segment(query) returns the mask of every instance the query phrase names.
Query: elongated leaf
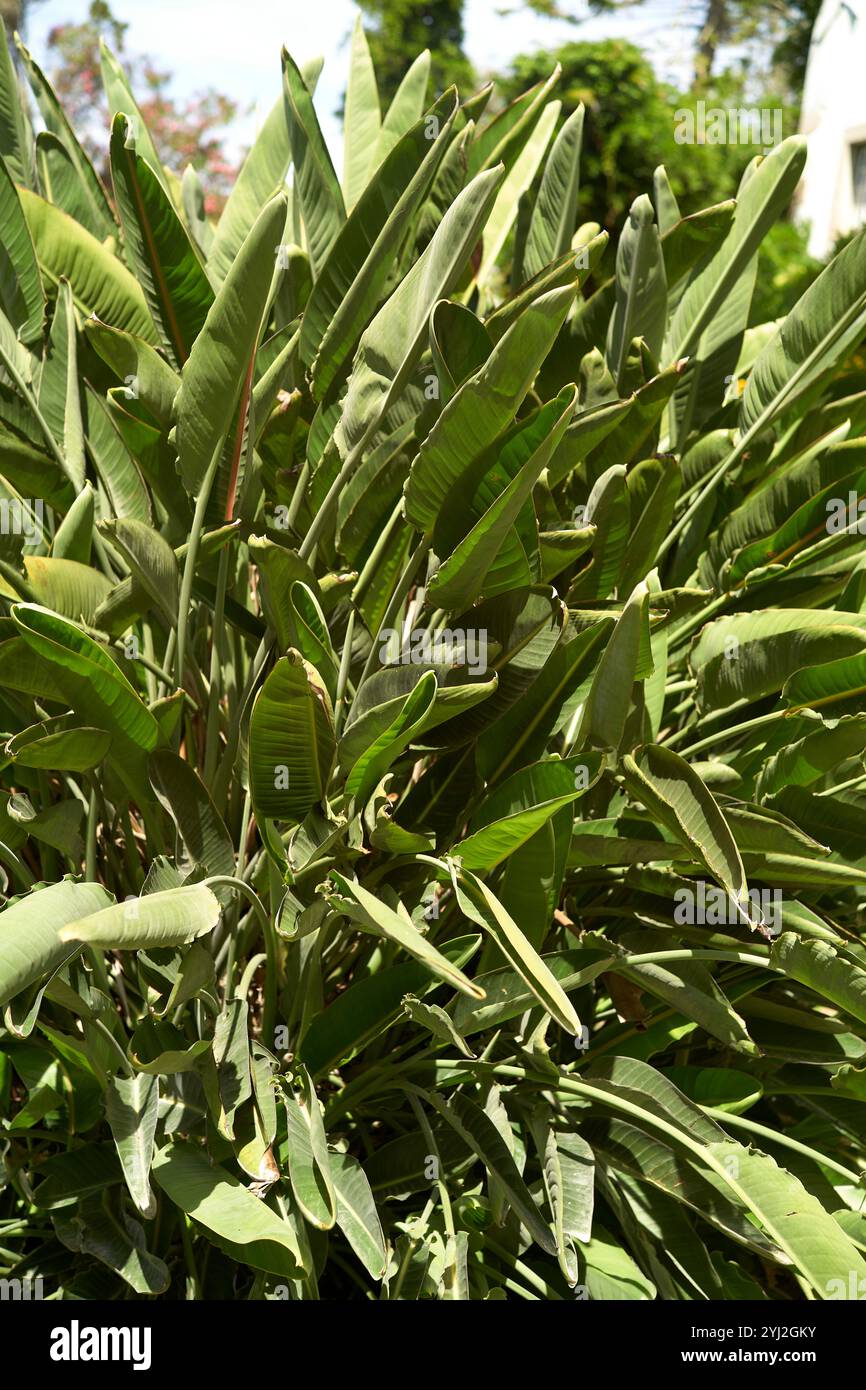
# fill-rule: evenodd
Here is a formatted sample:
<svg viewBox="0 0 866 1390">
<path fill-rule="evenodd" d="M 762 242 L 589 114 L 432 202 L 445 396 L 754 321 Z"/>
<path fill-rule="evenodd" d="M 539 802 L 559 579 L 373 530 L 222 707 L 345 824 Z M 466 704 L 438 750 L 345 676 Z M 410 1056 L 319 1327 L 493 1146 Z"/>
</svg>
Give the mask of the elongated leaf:
<svg viewBox="0 0 866 1390">
<path fill-rule="evenodd" d="M 384 1235 L 370 1185 L 360 1164 L 348 1154 L 334 1152 L 329 1155 L 331 1174 L 337 1202 L 337 1224 L 371 1277 L 378 1280 L 383 1278 L 386 1267 L 386 1253 Z"/>
<path fill-rule="evenodd" d="M 156 1203 L 149 1181 L 158 1111 L 159 1085 L 157 1078 L 142 1072 L 130 1078 L 118 1075 L 113 1078 L 106 1094 L 106 1113 L 129 1191 L 138 1210 L 144 1218 L 151 1219 L 156 1213 Z"/>
<path fill-rule="evenodd" d="M 163 345 L 178 368 L 186 361 L 214 300 L 214 295 L 194 247 L 158 177 L 138 150 L 126 116 L 118 113 L 112 125 L 110 155 L 114 187 L 129 255 Z"/>
<path fill-rule="evenodd" d="M 607 339 L 607 359 L 609 367 L 621 390 L 624 377 L 625 360 L 632 340 L 638 336 L 645 340 L 654 358 L 659 357 L 666 319 L 667 289 L 664 259 L 651 201 L 646 195 L 640 195 L 632 205 L 627 223 L 618 244 L 616 274 L 616 301 Z"/>
<path fill-rule="evenodd" d="M 334 759 L 335 745 L 330 700 L 318 674 L 296 651 L 290 650 L 272 669 L 256 698 L 250 718 L 250 779 L 253 804 L 258 814 L 275 818 L 300 821 L 323 796 Z"/>
<path fill-rule="evenodd" d="M 342 913 L 358 923 L 367 930 L 396 944 L 423 964 L 435 975 L 463 993 L 475 999 L 483 999 L 484 993 L 424 937 L 411 922 L 393 910 L 360 885 L 336 873 L 332 873 L 331 877 L 338 891 L 329 895 L 329 901 Z"/>
<path fill-rule="evenodd" d="M 224 280 L 259 214 L 267 202 L 284 184 L 290 161 L 290 135 L 285 101 L 281 97 L 269 113 L 244 161 L 219 220 L 207 263 L 208 273 L 217 285 Z"/>
<path fill-rule="evenodd" d="M 132 134 L 138 150 L 162 185 L 166 193 L 170 195 L 170 185 L 156 148 L 134 96 L 128 79 L 121 65 L 101 38 L 100 43 L 100 64 L 102 78 L 111 120 L 119 113 L 126 113 L 132 124 Z"/>
<path fill-rule="evenodd" d="M 374 428 L 389 405 L 401 392 L 425 345 L 429 315 L 436 301 L 451 292 L 474 246 L 501 180 L 501 170 L 494 169 L 475 178 L 455 199 L 420 258 L 384 304 L 361 337 L 334 441 L 342 457 L 346 458 Z"/>
<path fill-rule="evenodd" d="M 300 1065 L 298 1075 L 301 1085 L 300 1094 L 284 1085 L 281 1090 L 286 1112 L 289 1173 L 294 1196 L 303 1215 L 312 1225 L 322 1230 L 331 1230 L 337 1219 L 337 1200 L 332 1174 L 330 1157 L 318 1099 L 306 1069 Z"/>
<path fill-rule="evenodd" d="M 219 920 L 220 906 L 214 894 L 202 883 L 129 899 L 80 918 L 61 928 L 60 939 L 64 942 L 83 942 L 109 949 L 135 950 L 184 945 L 213 930 Z"/>
<path fill-rule="evenodd" d="M 305 229 L 314 275 L 322 266 L 345 219 L 345 208 L 343 198 L 313 105 L 311 94 L 302 74 L 287 51 L 283 49 L 282 58 L 284 90 L 294 173 L 294 187 Z"/>
<path fill-rule="evenodd" d="M 575 229 L 584 115 L 584 107 L 581 102 L 563 124 L 553 144 L 545 164 L 537 199 L 534 203 L 523 261 L 523 277 L 529 279 L 569 250 Z"/>
<path fill-rule="evenodd" d="M 556 1255 L 556 1244 L 541 1216 L 506 1144 L 492 1120 L 475 1103 L 458 1091 L 447 1102 L 434 1093 L 425 1093 L 425 1098 L 456 1131 L 501 1186 L 509 1202 L 537 1245 L 549 1254 Z"/>
<path fill-rule="evenodd" d="M 273 278 L 274 250 L 281 240 L 286 214 L 286 198 L 281 194 L 270 201 L 262 210 L 231 267 L 211 307 L 183 369 L 180 389 L 175 399 L 176 439 L 182 477 L 187 490 L 195 496 L 217 451 L 221 447 L 228 432 L 259 336 Z"/>
<path fill-rule="evenodd" d="M 222 1168 L 211 1166 L 203 1150 L 189 1142 L 179 1142 L 157 1151 L 153 1166 L 153 1178 L 173 1203 L 209 1232 L 229 1255 L 258 1269 L 288 1278 L 297 1278 L 303 1273 L 304 1259 L 293 1224 L 279 1216 L 243 1186 L 241 1182 Z"/>
<path fill-rule="evenodd" d="M 100 884 L 63 881 L 35 890 L 4 908 L 0 914 L 0 1007 L 32 983 L 57 970 L 61 964 L 77 951 L 78 947 L 61 941 L 59 933 L 62 928 L 107 906 L 112 897 Z"/>
<path fill-rule="evenodd" d="M 0 283 L 0 302 L 7 317 L 20 338 L 26 345 L 40 341 L 45 307 L 44 293 L 32 239 L 10 171 L 5 162 L 0 158 Z"/>
<path fill-rule="evenodd" d="M 627 755 L 623 761 L 623 773 L 632 792 L 680 841 L 690 849 L 727 892 L 746 921 L 751 920 L 745 869 L 732 833 L 713 795 L 686 761 L 672 750 L 656 745 L 646 745 L 637 750 L 634 757 Z"/>
<path fill-rule="evenodd" d="M 429 140 L 427 118 L 418 121 L 405 133 L 359 198 L 346 223 L 341 228 L 316 279 L 302 319 L 300 351 L 303 360 L 311 362 L 313 393 L 319 400 L 338 377 L 343 364 L 354 352 L 357 342 L 385 291 L 391 262 L 405 236 L 405 230 L 429 190 L 449 141 L 457 107 L 456 98 L 445 96 L 432 113 L 442 127 L 434 140 Z"/>
<path fill-rule="evenodd" d="M 470 871 L 456 866 L 452 867 L 452 880 L 460 909 L 467 917 L 488 932 L 506 959 L 523 979 L 547 1013 L 569 1033 L 578 1035 L 581 1025 L 574 1008 L 557 980 L 491 891 Z"/>
<path fill-rule="evenodd" d="M 344 162 L 343 185 L 346 208 L 351 210 L 367 183 L 372 158 L 375 154 L 380 133 L 381 117 L 375 72 L 359 14 L 354 25 L 350 54 L 350 64 L 344 111 Z"/>
<path fill-rule="evenodd" d="M 157 335 L 142 289 L 133 275 L 112 252 L 66 213 L 28 190 L 20 189 L 19 194 L 43 275 L 51 285 L 57 286 L 62 278 L 68 279 L 76 306 L 85 317 L 93 314 L 111 326 L 137 335 L 154 345 Z"/>
<path fill-rule="evenodd" d="M 456 486 L 460 486 L 465 473 L 511 422 L 565 318 L 576 291 L 574 284 L 541 296 L 505 334 L 480 370 L 461 387 L 445 408 L 414 460 L 405 492 L 407 517 L 420 529 L 430 532 L 444 503 Z"/>
</svg>

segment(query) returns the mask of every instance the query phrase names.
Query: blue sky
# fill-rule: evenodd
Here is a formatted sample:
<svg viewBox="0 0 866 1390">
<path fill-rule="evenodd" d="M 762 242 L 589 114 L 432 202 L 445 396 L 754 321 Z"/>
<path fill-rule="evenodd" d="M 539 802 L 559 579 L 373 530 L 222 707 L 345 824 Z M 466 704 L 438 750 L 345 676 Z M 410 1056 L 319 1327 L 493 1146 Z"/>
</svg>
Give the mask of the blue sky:
<svg viewBox="0 0 866 1390">
<path fill-rule="evenodd" d="M 297 61 L 322 55 L 326 61 L 315 101 L 328 142 L 338 160 L 342 142 L 336 111 L 345 79 L 347 42 L 357 11 L 351 0 L 182 0 L 112 0 L 113 13 L 128 23 L 127 46 L 130 53 L 148 53 L 160 67 L 175 74 L 174 92 L 180 99 L 210 85 L 232 97 L 246 110 L 230 131 L 230 147 L 251 143 L 256 127 L 280 91 L 280 47 L 285 44 Z M 505 68 L 516 53 L 560 44 L 574 37 L 599 38 L 615 34 L 631 38 L 649 52 L 660 74 L 677 82 L 687 77 L 694 33 L 685 19 L 683 0 L 649 0 L 636 11 L 588 20 L 578 26 L 544 19 L 517 7 L 517 0 L 466 0 L 466 49 L 479 72 Z M 86 18 L 90 0 L 45 0 L 32 9 L 27 40 L 38 62 L 48 61 L 46 38 L 52 26 Z M 576 13 L 581 0 L 572 0 Z M 514 13 L 501 13 L 513 5 Z"/>
</svg>

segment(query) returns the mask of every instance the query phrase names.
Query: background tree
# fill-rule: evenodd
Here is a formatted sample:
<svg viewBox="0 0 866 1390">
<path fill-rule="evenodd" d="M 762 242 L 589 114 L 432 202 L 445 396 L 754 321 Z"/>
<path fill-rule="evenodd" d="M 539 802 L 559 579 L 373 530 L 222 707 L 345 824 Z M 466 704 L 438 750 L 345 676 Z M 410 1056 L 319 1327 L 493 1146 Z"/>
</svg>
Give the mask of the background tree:
<svg viewBox="0 0 866 1390">
<path fill-rule="evenodd" d="M 635 195 L 651 188 L 654 168 L 664 163 L 685 212 L 728 198 L 755 149 L 745 145 L 677 145 L 675 112 L 687 101 L 673 86 L 658 79 L 647 57 L 634 45 L 619 38 L 596 42 L 571 42 L 555 49 L 516 57 L 511 72 L 501 79 L 501 96 L 510 100 L 529 85 L 548 76 L 556 61 L 563 67 L 555 95 L 563 102 L 562 121 L 582 102 L 586 109 L 581 168 L 581 217 L 597 221 L 610 230 L 620 227 Z"/>
<path fill-rule="evenodd" d="M 440 92 L 453 82 L 466 94 L 475 84 L 473 67 L 464 51 L 463 0 L 365 0 L 359 0 L 380 90 L 384 100 L 390 100 L 410 64 L 421 50 L 429 48 L 431 55 L 431 80 L 436 91 Z"/>
<path fill-rule="evenodd" d="M 694 83 L 699 85 L 714 76 L 719 50 L 729 44 L 748 48 L 762 46 L 770 52 L 772 77 L 787 88 L 786 95 L 797 95 L 801 91 L 811 32 L 822 0 L 752 0 L 685 0 L 684 11 L 692 20 L 696 36 L 694 60 Z M 658 0 L 522 0 L 524 7 L 544 16 L 579 23 L 591 15 L 640 7 L 650 11 L 658 6 Z"/>
<path fill-rule="evenodd" d="M 110 117 L 101 79 L 99 43 L 102 38 L 126 67 L 139 105 L 163 162 L 179 175 L 189 163 L 201 174 L 206 190 L 206 206 L 209 212 L 219 212 L 237 172 L 225 149 L 223 132 L 239 111 L 236 101 L 210 87 L 180 103 L 170 93 L 172 74 L 158 68 L 148 56 L 129 54 L 124 37 L 129 26 L 115 16 L 106 0 L 92 0 L 86 20 L 79 24 L 63 23 L 51 28 L 46 44 L 50 55 L 49 78 L 70 119 L 99 166 L 105 167 Z M 4 0 L 4 17 L 9 31 L 24 26 L 28 0 Z"/>
</svg>

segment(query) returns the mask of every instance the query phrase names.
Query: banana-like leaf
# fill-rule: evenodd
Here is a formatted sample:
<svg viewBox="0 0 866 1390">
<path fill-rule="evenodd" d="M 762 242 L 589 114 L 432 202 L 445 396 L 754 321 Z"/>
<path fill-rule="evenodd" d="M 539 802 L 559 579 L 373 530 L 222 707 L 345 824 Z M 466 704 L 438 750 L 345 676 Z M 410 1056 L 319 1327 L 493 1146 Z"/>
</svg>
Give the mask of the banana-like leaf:
<svg viewBox="0 0 866 1390">
<path fill-rule="evenodd" d="M 352 35 L 348 83 L 346 90 L 344 116 L 344 161 L 343 186 L 346 208 L 351 211 L 367 183 L 371 162 L 377 148 L 381 126 L 381 115 L 375 71 L 359 14 L 356 20 Z"/>
<path fill-rule="evenodd" d="M 295 1199 L 303 1215 L 312 1225 L 321 1230 L 333 1229 L 337 1218 L 337 1198 L 332 1175 L 330 1156 L 319 1103 L 313 1084 L 305 1068 L 301 1064 L 298 1069 L 299 1092 L 285 1084 L 281 1088 L 287 1119 L 287 1140 L 289 1175 Z"/>
<path fill-rule="evenodd" d="M 306 234 L 314 276 L 323 264 L 346 217 L 344 201 L 328 150 L 322 134 L 313 104 L 310 90 L 302 74 L 285 48 L 282 55 L 284 92 L 295 182 L 295 191 Z"/>
<path fill-rule="evenodd" d="M 743 920 L 751 921 L 746 874 L 734 837 L 715 798 L 689 764 L 672 750 L 659 745 L 646 745 L 623 759 L 623 773 L 631 791 L 700 861 L 731 897 Z"/>
<path fill-rule="evenodd" d="M 76 307 L 85 317 L 93 314 L 111 326 L 137 335 L 152 345 L 157 342 L 157 335 L 142 289 L 133 275 L 111 251 L 65 212 L 28 190 L 20 189 L 19 194 L 43 276 L 52 286 L 58 286 L 62 278 L 68 280 Z"/>
<path fill-rule="evenodd" d="M 0 276 L 0 302 L 6 315 L 22 342 L 33 345 L 41 339 L 45 307 L 44 294 L 36 256 L 30 232 L 12 176 L 6 163 L 0 157 L 0 244 L 2 248 L 2 272 Z"/>
<path fill-rule="evenodd" d="M 184 945 L 213 930 L 220 917 L 220 905 L 213 893 L 203 884 L 195 884 L 127 900 L 80 918 L 61 928 L 60 939 L 64 942 L 80 942 L 108 949 L 141 950 Z"/>
<path fill-rule="evenodd" d="M 272 668 L 257 696 L 250 717 L 249 748 L 250 784 L 253 804 L 257 814 L 277 819 L 300 821 L 324 795 L 335 754 L 333 718 L 329 697 L 318 673 L 293 649 Z"/>
<path fill-rule="evenodd" d="M 272 285 L 274 248 L 279 244 L 286 218 L 286 199 L 280 194 L 268 203 L 257 218 L 209 310 L 202 329 L 183 368 L 180 387 L 172 407 L 176 421 L 176 440 L 182 480 L 192 496 L 198 492 L 216 455 L 226 439 L 245 380 L 249 377 Z"/>
<path fill-rule="evenodd" d="M 652 203 L 646 195 L 640 195 L 632 205 L 628 221 L 620 239 L 617 253 L 615 306 L 610 324 L 607 343 L 607 363 L 621 391 L 627 352 L 633 339 L 644 338 L 654 358 L 659 358 L 667 313 L 667 288 L 664 258 Z"/>
<path fill-rule="evenodd" d="M 563 124 L 554 141 L 544 167 L 538 194 L 532 212 L 522 267 L 524 277 L 528 279 L 538 274 L 548 265 L 569 250 L 575 230 L 584 116 L 584 107 L 581 102 Z"/>
<path fill-rule="evenodd" d="M 113 121 L 110 145 L 112 176 L 128 253 L 163 345 L 176 367 L 184 365 L 215 298 L 196 251 L 156 173 L 139 151 L 126 115 L 118 114 Z"/>
<path fill-rule="evenodd" d="M 360 339 L 334 440 L 344 459 L 370 434 L 405 385 L 425 345 L 429 315 L 436 301 L 452 291 L 474 246 L 501 181 L 501 170 L 495 169 L 478 176 L 460 194 L 449 209 L 422 255 L 383 305 Z"/>
<path fill-rule="evenodd" d="M 189 1141 L 180 1141 L 157 1151 L 153 1165 L 153 1178 L 173 1204 L 213 1235 L 214 1239 L 230 1256 L 248 1263 L 257 1269 L 286 1278 L 297 1278 L 304 1272 L 304 1257 L 293 1222 L 278 1215 L 249 1191 L 238 1179 L 222 1168 L 211 1166 L 203 1151 Z"/>
<path fill-rule="evenodd" d="M 130 1194 L 140 1214 L 147 1219 L 152 1219 L 158 1207 L 150 1186 L 150 1170 L 153 1157 L 159 1099 L 159 1083 L 157 1078 L 143 1072 L 133 1077 L 114 1076 L 110 1084 L 106 1096 L 106 1114 Z"/>
<path fill-rule="evenodd" d="M 60 931 L 65 926 L 102 909 L 111 902 L 111 895 L 99 884 L 64 881 L 36 889 L 4 908 L 0 914 L 0 1005 L 4 1006 L 31 984 L 54 972 L 80 948 L 60 940 Z"/>
<path fill-rule="evenodd" d="M 462 993 L 476 1000 L 484 997 L 484 992 L 467 977 L 463 972 L 438 950 L 403 916 L 389 907 L 360 885 L 334 872 L 330 877 L 337 889 L 328 894 L 328 901 L 340 912 L 359 924 L 366 930 L 395 944 L 412 956 L 439 978 L 445 981 Z"/>
<path fill-rule="evenodd" d="M 489 888 L 470 871 L 458 866 L 456 861 L 451 870 L 454 888 L 461 911 L 489 934 L 506 959 L 523 979 L 547 1013 L 570 1034 L 580 1033 L 580 1021 L 564 990 L 541 958 Z"/>
</svg>

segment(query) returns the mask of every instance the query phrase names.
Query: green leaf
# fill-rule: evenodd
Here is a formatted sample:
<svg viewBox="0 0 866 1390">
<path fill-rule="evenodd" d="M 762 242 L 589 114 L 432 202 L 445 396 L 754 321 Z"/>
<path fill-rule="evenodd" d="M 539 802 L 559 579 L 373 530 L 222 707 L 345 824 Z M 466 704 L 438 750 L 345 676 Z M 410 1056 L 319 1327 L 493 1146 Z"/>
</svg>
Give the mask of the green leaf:
<svg viewBox="0 0 866 1390">
<path fill-rule="evenodd" d="M 215 298 L 196 251 L 156 173 L 138 151 L 126 115 L 117 114 L 111 127 L 110 154 L 113 182 L 129 257 L 164 347 L 175 366 L 181 367 L 187 359 Z"/>
<path fill-rule="evenodd" d="M 458 866 L 457 861 L 451 861 L 451 875 L 460 911 L 489 934 L 505 958 L 526 983 L 538 1001 L 549 1015 L 570 1034 L 578 1035 L 581 1028 L 579 1018 L 561 985 L 492 892 L 471 871 Z"/>
<path fill-rule="evenodd" d="M 393 719 L 360 754 L 350 765 L 345 784 L 347 794 L 361 804 L 367 799 L 384 774 L 426 724 L 436 698 L 437 684 L 435 674 L 428 670 L 404 701 Z"/>
<path fill-rule="evenodd" d="M 278 660 L 257 694 L 250 717 L 249 740 L 250 789 L 256 815 L 300 822 L 310 809 L 322 800 L 334 760 L 335 746 L 332 710 L 327 692 L 317 672 L 293 649 Z"/>
<path fill-rule="evenodd" d="M 859 343 L 866 329 L 866 235 L 860 233 L 831 262 L 807 290 L 754 363 L 740 405 L 740 430 L 744 433 L 767 425 L 823 376 L 827 375 L 843 352 Z"/>
<path fill-rule="evenodd" d="M 371 1188 L 363 1169 L 356 1159 L 348 1154 L 333 1152 L 328 1155 L 337 1205 L 336 1221 L 358 1258 L 373 1279 L 382 1280 L 386 1269 L 386 1252 L 384 1235 Z"/>
<path fill-rule="evenodd" d="M 861 1022 L 866 1021 L 866 971 L 840 956 L 832 946 L 822 941 L 803 941 L 792 932 L 785 932 L 773 943 L 770 961 L 771 965 L 813 990 L 823 998 L 834 1003 Z"/>
<path fill-rule="evenodd" d="M 249 1035 L 249 1010 L 245 999 L 235 998 L 228 1002 L 215 1021 L 212 1048 L 217 1077 L 219 1102 L 218 1128 L 229 1139 L 235 1139 L 235 1123 L 238 1110 L 252 1096 L 252 1084 Z"/>
<path fill-rule="evenodd" d="M 237 255 L 210 308 L 204 324 L 183 367 L 181 385 L 174 402 L 178 456 L 184 486 L 192 496 L 198 492 L 215 455 L 225 442 L 262 328 L 274 273 L 274 248 L 280 243 L 286 216 L 286 198 L 281 193 L 263 208 Z"/>
<path fill-rule="evenodd" d="M 163 1261 L 151 1254 L 145 1247 L 143 1230 L 140 1224 L 122 1213 L 118 1217 L 97 1196 L 70 1211 L 64 1210 L 54 1216 L 55 1232 L 68 1248 L 85 1256 L 91 1255 L 121 1277 L 135 1293 L 144 1296 L 164 1293 L 170 1281 L 169 1270 Z"/>
<path fill-rule="evenodd" d="M 441 565 L 428 583 L 428 596 L 441 607 L 453 612 L 468 608 L 482 592 L 487 595 L 514 589 L 523 577 L 510 568 L 503 573 L 499 565 L 495 583 L 490 582 L 491 571 L 501 554 L 506 540 L 563 435 L 577 402 L 577 387 L 571 387 L 542 409 L 534 426 L 542 441 L 529 455 L 510 482 Z"/>
<path fill-rule="evenodd" d="M 462 486 L 473 465 L 512 422 L 558 332 L 574 298 L 575 284 L 541 295 L 503 336 L 479 371 L 465 382 L 445 407 L 414 460 L 405 490 L 406 516 L 416 526 L 429 534 L 453 488 Z"/>
<path fill-rule="evenodd" d="M 16 184 L 31 186 L 33 174 L 33 137 L 23 93 L 12 59 L 10 47 L 7 41 L 0 52 L 0 154 Z"/>
<path fill-rule="evenodd" d="M 496 168 L 474 179 L 455 199 L 421 256 L 383 305 L 360 339 L 334 440 L 341 457 L 345 459 L 368 437 L 404 388 L 426 344 L 429 316 L 436 301 L 452 291 L 476 242 L 502 177 Z"/>
<path fill-rule="evenodd" d="M 299 204 L 314 274 L 318 274 L 345 219 L 345 206 L 333 165 L 317 119 L 309 89 L 301 72 L 284 48 L 282 58 L 284 92 L 294 172 L 294 190 Z"/>
<path fill-rule="evenodd" d="M 85 317 L 93 314 L 111 326 L 137 335 L 154 345 L 158 340 L 142 289 L 133 275 L 112 252 L 66 213 L 28 190 L 20 189 L 19 194 L 43 275 L 55 288 L 63 277 L 69 282 L 76 307 Z"/>
<path fill-rule="evenodd" d="M 25 767 L 58 771 L 87 771 L 99 765 L 107 754 L 111 741 L 111 735 L 100 728 L 75 727 L 69 716 L 59 716 L 31 726 L 15 735 L 4 745 L 7 755 Z"/>
<path fill-rule="evenodd" d="M 337 1220 L 337 1199 L 332 1176 L 331 1161 L 318 1099 L 307 1070 L 299 1064 L 296 1075 L 300 1083 L 300 1095 L 285 1082 L 280 1088 L 286 1111 L 289 1173 L 293 1194 L 303 1215 L 312 1225 L 321 1230 L 330 1230 Z"/>
<path fill-rule="evenodd" d="M 41 340 L 45 306 L 45 301 L 39 269 L 30 232 L 9 167 L 0 158 L 0 264 L 0 305 L 23 343 L 33 345 Z"/>
<path fill-rule="evenodd" d="M 371 163 L 376 151 L 381 127 L 381 116 L 375 72 L 359 14 L 356 19 L 351 42 L 349 76 L 346 91 L 343 121 L 344 137 L 343 185 L 346 208 L 351 211 L 367 184 Z"/>
<path fill-rule="evenodd" d="M 697 264 L 691 274 L 669 326 L 663 354 L 664 362 L 674 362 L 694 351 L 704 331 L 723 305 L 769 229 L 787 207 L 801 176 L 806 157 L 805 138 L 797 136 L 785 140 L 763 157 L 752 175 L 744 184 L 729 233 L 720 247 Z"/>
<path fill-rule="evenodd" d="M 18 52 L 47 129 L 61 142 L 78 178 L 82 202 L 87 208 L 87 228 L 100 241 L 115 236 L 117 229 L 105 189 L 90 159 L 78 139 L 57 97 L 41 70 L 16 35 Z"/>
<path fill-rule="evenodd" d="M 303 361 L 311 363 L 312 392 L 321 400 L 340 374 L 386 290 L 393 259 L 405 238 L 405 230 L 429 190 L 449 141 L 457 107 L 456 100 L 444 97 L 434 110 L 434 117 L 442 123 L 436 139 L 429 140 L 427 118 L 419 120 L 401 138 L 358 199 L 348 219 L 341 228 L 317 276 L 303 315 L 299 350 Z"/>
<path fill-rule="evenodd" d="M 619 750 L 623 742 L 628 715 L 631 707 L 633 687 L 638 676 L 643 638 L 648 637 L 649 591 L 646 582 L 641 582 L 630 595 L 614 627 L 596 670 L 585 705 L 576 741 L 580 745 L 588 744 L 597 748 Z"/>
<path fill-rule="evenodd" d="M 270 111 L 241 167 L 219 219 L 207 263 L 208 274 L 217 286 L 224 280 L 257 218 L 267 202 L 284 185 L 291 158 L 289 128 L 285 101 L 281 97 Z"/>
<path fill-rule="evenodd" d="M 534 202 L 522 267 L 524 279 L 529 279 L 569 250 L 575 230 L 584 116 L 584 107 L 581 102 L 563 124 L 558 133 L 545 163 L 537 198 Z"/>
<path fill-rule="evenodd" d="M 105 907 L 111 900 L 111 895 L 99 884 L 62 881 L 32 891 L 0 911 L 0 1007 L 33 983 L 54 972 L 80 948 L 62 941 L 59 934 L 62 928 Z"/>
<path fill-rule="evenodd" d="M 781 689 L 797 671 L 825 664 L 836 663 L 860 653 L 866 646 L 866 622 L 863 615 L 792 608 L 763 610 L 730 615 L 708 623 L 694 641 L 689 656 L 689 665 L 697 680 L 696 698 L 702 712 L 722 708 L 742 699 L 753 700 Z M 822 681 L 820 692 L 811 690 L 812 681 L 807 678 L 804 703 L 812 704 L 809 694 L 818 698 L 828 691 Z M 834 678 L 830 692 L 838 687 Z"/>
<path fill-rule="evenodd" d="M 324 1011 L 313 1018 L 301 1042 L 299 1053 L 301 1059 L 314 1075 L 318 1076 L 349 1059 L 399 1015 L 402 999 L 409 993 L 420 995 L 438 986 L 437 976 L 431 974 L 424 964 L 410 960 L 381 969 L 373 975 L 353 983 L 341 994 L 337 995 Z M 481 939 L 478 934 L 454 938 L 443 945 L 441 954 L 460 967 L 476 952 Z M 465 1000 L 472 996 L 460 995 Z"/>
<path fill-rule="evenodd" d="M 118 113 L 125 113 L 131 121 L 134 139 L 139 152 L 159 180 L 166 193 L 171 194 L 169 181 L 138 105 L 135 100 L 129 81 L 123 68 L 102 39 L 99 41 L 101 74 L 111 122 Z"/>
<path fill-rule="evenodd" d="M 159 1084 L 157 1078 L 142 1073 L 130 1078 L 118 1075 L 112 1078 L 106 1093 L 106 1116 L 110 1126 L 128 1188 L 137 1209 L 146 1219 L 152 1219 L 157 1209 L 149 1179 L 153 1153 L 159 1101 Z"/>
<path fill-rule="evenodd" d="M 38 556 L 24 556 L 24 564 L 28 585 L 33 598 L 45 607 L 64 617 L 91 624 L 96 611 L 111 589 L 110 581 L 102 574 L 85 564 L 72 560 Z"/>
<path fill-rule="evenodd" d="M 157 1151 L 153 1166 L 153 1177 L 172 1202 L 212 1235 L 220 1247 L 234 1259 L 258 1269 L 290 1279 L 300 1277 L 304 1271 L 304 1260 L 293 1225 L 275 1213 L 224 1169 L 210 1164 L 203 1150 L 189 1142 L 179 1142 Z"/>
<path fill-rule="evenodd" d="M 658 745 L 645 745 L 623 759 L 623 773 L 629 790 L 683 845 L 688 847 L 730 896 L 743 920 L 752 923 L 745 869 L 732 833 L 715 798 L 689 764 L 672 750 Z"/>
<path fill-rule="evenodd" d="M 203 884 L 195 884 L 127 900 L 80 917 L 61 928 L 60 937 L 61 942 L 81 942 L 107 949 L 141 950 L 184 945 L 213 930 L 220 918 L 220 905 L 213 893 Z"/>
<path fill-rule="evenodd" d="M 634 202 L 618 245 L 616 268 L 616 302 L 609 328 L 606 354 L 608 365 L 621 392 L 623 387 L 626 356 L 633 338 L 643 338 L 654 358 L 659 359 L 667 315 L 667 288 L 664 258 L 651 200 L 643 193 Z"/>
<path fill-rule="evenodd" d="M 477 276 L 479 286 L 487 288 L 492 278 L 498 258 L 515 220 L 520 199 L 531 186 L 547 150 L 561 110 L 560 101 L 547 102 L 534 123 L 534 127 L 507 172 L 485 227 L 481 264 Z"/>
<path fill-rule="evenodd" d="M 376 151 L 371 166 L 375 171 L 397 142 L 420 117 L 425 108 L 426 97 L 431 61 L 430 51 L 426 48 L 411 64 L 399 84 L 380 128 Z"/>
<path fill-rule="evenodd" d="M 104 729 L 112 735 L 111 757 L 120 774 L 129 780 L 131 786 L 140 788 L 145 756 L 157 745 L 159 734 L 156 721 L 114 661 L 103 648 L 69 621 L 35 604 L 16 604 L 11 611 L 17 628 L 32 651 L 51 665 L 51 676 L 76 714 L 88 725 Z"/>
<path fill-rule="evenodd" d="M 438 1094 L 421 1092 L 423 1096 L 454 1129 L 503 1189 L 508 1201 L 536 1244 L 548 1254 L 556 1255 L 556 1244 L 541 1216 L 505 1142 L 494 1123 L 479 1106 L 458 1091 L 446 1102 Z"/>
<path fill-rule="evenodd" d="M 530 840 L 562 807 L 570 805 L 588 789 L 591 781 L 597 780 L 603 767 L 603 758 L 592 755 L 593 768 L 584 765 L 586 777 L 579 785 L 574 765 L 557 760 L 544 761 L 522 769 L 501 783 L 485 797 L 470 823 L 470 833 L 455 845 L 455 851 L 464 867 L 482 874 L 491 872 Z"/>
<path fill-rule="evenodd" d="M 483 991 L 470 980 L 413 925 L 407 915 L 399 914 L 359 884 L 332 871 L 331 879 L 337 890 L 326 893 L 327 900 L 335 909 L 357 923 L 365 930 L 394 943 L 424 965 L 435 975 L 459 991 L 475 999 L 484 998 Z"/>
</svg>

